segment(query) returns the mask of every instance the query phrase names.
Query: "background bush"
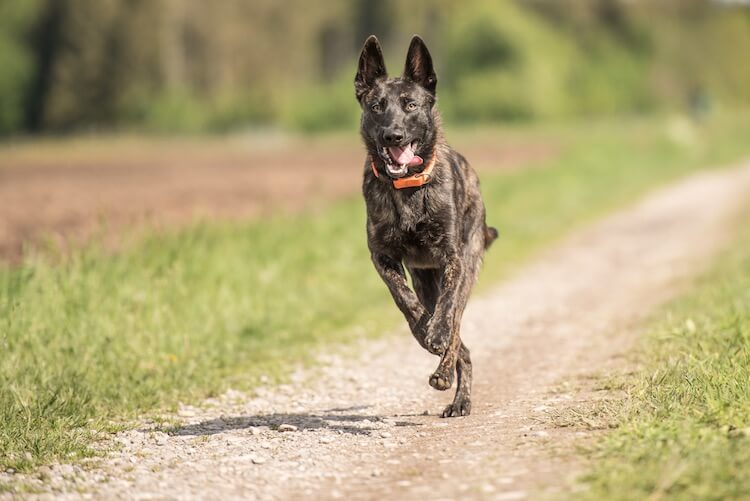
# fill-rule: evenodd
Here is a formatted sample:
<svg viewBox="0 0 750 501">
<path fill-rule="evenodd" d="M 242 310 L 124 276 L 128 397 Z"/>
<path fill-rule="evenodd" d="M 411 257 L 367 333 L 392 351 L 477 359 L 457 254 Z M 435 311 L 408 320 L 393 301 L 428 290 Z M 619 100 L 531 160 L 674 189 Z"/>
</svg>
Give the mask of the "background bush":
<svg viewBox="0 0 750 501">
<path fill-rule="evenodd" d="M 552 117 L 662 111 L 720 104 L 732 108 L 750 103 L 750 8 L 707 0 L 662 0 L 654 2 L 630 2 L 623 0 L 467 0 L 461 3 L 451 0 L 330 0 L 312 11 L 303 0 L 228 0 L 210 3 L 193 0 L 2 0 L 0 14 L 0 134 L 129 128 L 163 132 L 223 131 L 246 126 L 272 126 L 312 132 L 351 126 L 358 110 L 350 87 L 360 46 L 367 35 L 377 33 L 384 45 L 392 74 L 400 73 L 408 40 L 417 31 L 431 46 L 439 74 L 441 106 L 448 119 L 465 122 L 523 120 Z"/>
</svg>

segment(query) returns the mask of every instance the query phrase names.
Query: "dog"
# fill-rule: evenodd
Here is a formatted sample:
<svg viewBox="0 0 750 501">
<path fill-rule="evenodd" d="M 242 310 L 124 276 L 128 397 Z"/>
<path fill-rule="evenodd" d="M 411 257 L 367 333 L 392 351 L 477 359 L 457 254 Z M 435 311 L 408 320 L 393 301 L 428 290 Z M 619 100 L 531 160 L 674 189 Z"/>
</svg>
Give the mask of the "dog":
<svg viewBox="0 0 750 501">
<path fill-rule="evenodd" d="M 375 36 L 369 36 L 362 49 L 354 82 L 356 97 L 362 109 L 360 133 L 368 154 L 365 164 L 363 191 L 367 214 L 367 240 L 373 264 L 405 318 L 413 335 L 423 348 L 440 357 L 439 365 L 429 379 L 429 385 L 444 392 L 452 386 L 456 375 L 457 389 L 453 401 L 442 413 L 443 417 L 467 416 L 471 411 L 472 366 L 469 349 L 460 341 L 460 322 L 471 291 L 477 279 L 485 251 L 497 237 L 497 229 L 487 226 L 478 177 L 464 157 L 448 146 L 441 131 L 441 120 L 436 107 L 437 80 L 431 56 L 423 40 L 418 35 L 412 38 L 408 51 L 403 76 L 388 78 L 380 42 Z M 409 287 L 404 267 L 412 278 L 413 290 Z"/>
</svg>

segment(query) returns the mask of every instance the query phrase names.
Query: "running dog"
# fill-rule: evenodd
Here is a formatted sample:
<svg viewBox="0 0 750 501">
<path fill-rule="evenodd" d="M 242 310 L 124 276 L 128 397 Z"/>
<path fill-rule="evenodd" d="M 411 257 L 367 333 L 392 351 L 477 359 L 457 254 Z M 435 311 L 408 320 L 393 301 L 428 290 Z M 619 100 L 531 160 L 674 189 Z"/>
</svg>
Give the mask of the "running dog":
<svg viewBox="0 0 750 501">
<path fill-rule="evenodd" d="M 457 389 L 453 402 L 442 413 L 443 417 L 465 416 L 471 413 L 472 368 L 469 350 L 460 339 L 460 322 L 471 291 L 477 279 L 484 253 L 497 236 L 497 230 L 487 226 L 478 177 L 464 157 L 449 147 L 443 138 L 440 117 L 435 105 L 437 80 L 430 53 L 421 37 L 413 36 L 408 51 L 402 77 L 388 78 L 380 42 L 372 35 L 363 46 L 354 83 L 356 97 L 362 109 L 361 134 L 368 153 L 365 165 L 363 189 L 367 212 L 367 238 L 373 264 L 387 286 L 397 306 L 404 315 L 412 333 L 422 347 L 441 358 L 428 383 L 437 390 L 448 390 L 457 378 Z M 413 291 L 407 282 L 405 267 L 411 276 Z"/>
</svg>

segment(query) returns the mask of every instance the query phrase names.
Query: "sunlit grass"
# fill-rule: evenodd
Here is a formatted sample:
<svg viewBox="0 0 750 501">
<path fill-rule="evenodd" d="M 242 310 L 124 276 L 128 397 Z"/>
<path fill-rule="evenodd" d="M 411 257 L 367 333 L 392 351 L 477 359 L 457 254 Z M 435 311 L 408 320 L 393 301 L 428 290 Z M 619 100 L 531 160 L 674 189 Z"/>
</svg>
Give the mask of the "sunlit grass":
<svg viewBox="0 0 750 501">
<path fill-rule="evenodd" d="M 584 479 L 592 489 L 585 496 L 590 499 L 714 499 L 718 500 L 747 499 L 750 495 L 750 478 L 747 474 L 750 463 L 750 226 L 746 217 L 740 236 L 729 251 L 719 260 L 716 268 L 701 279 L 694 289 L 659 313 L 647 328 L 647 335 L 640 354 L 644 368 L 623 383 L 629 397 L 619 404 L 613 421 L 619 428 L 600 442 L 593 451 L 592 472 Z"/>
<path fill-rule="evenodd" d="M 230 387 L 250 390 L 262 375 L 280 379 L 293 363 L 305 362 L 320 346 L 381 333 L 401 322 L 386 290 L 371 267 L 365 241 L 363 202 L 358 198 L 333 204 L 319 213 L 296 217 L 282 216 L 252 223 L 201 224 L 177 232 L 155 235 L 113 256 L 89 246 L 61 262 L 44 257 L 30 258 L 21 266 L 0 272 L 0 465 L 24 470 L 55 458 L 89 455 L 90 430 L 108 430 L 110 421 L 169 407 L 182 400 L 197 400 Z M 629 120 L 574 126 L 547 126 L 533 132 L 555 137 L 563 147 L 561 156 L 530 170 L 482 176 L 489 223 L 498 228 L 501 236 L 488 254 L 481 284 L 486 286 L 514 269 L 532 254 L 581 223 L 629 201 L 651 187 L 702 166 L 723 164 L 748 152 L 750 121 L 743 117 L 725 117 L 701 126 L 691 126 L 688 138 L 675 133 L 663 120 Z"/>
</svg>

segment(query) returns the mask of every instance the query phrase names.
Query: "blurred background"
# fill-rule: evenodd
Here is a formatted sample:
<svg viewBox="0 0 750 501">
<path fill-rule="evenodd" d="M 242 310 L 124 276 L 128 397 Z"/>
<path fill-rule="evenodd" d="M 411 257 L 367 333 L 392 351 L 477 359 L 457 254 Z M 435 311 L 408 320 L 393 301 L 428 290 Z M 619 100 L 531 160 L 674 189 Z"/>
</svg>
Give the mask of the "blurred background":
<svg viewBox="0 0 750 501">
<path fill-rule="evenodd" d="M 680 116 L 668 125 L 668 132 L 684 143 L 696 137 L 695 125 L 714 115 L 744 109 L 750 102 L 750 12 L 747 1 L 673 0 L 466 0 L 331 0 L 313 5 L 302 0 L 225 0 L 210 3 L 196 0 L 0 0 L 0 201 L 0 258 L 20 259 L 24 245 L 51 237 L 90 237 L 105 224 L 115 229 L 143 220 L 172 225 L 200 217 L 243 218 L 279 211 L 297 211 L 318 202 L 358 192 L 363 152 L 356 132 L 359 113 L 352 86 L 359 50 L 368 34 L 381 38 L 391 74 L 400 74 L 410 36 L 419 32 L 429 45 L 437 66 L 439 107 L 451 132 L 448 137 L 480 170 L 515 168 L 560 156 L 575 122 L 581 139 L 594 127 L 637 117 Z M 558 129 L 538 132 L 550 124 Z M 462 132 L 481 129 L 484 134 Z"/>
<path fill-rule="evenodd" d="M 421 34 L 431 48 L 439 71 L 441 109 L 450 122 L 538 120 L 551 117 L 656 111 L 673 108 L 745 105 L 750 99 L 750 14 L 744 1 L 672 0 L 519 0 L 515 1 L 331 0 L 313 6 L 302 0 L 225 0 L 209 3 L 196 0 L 3 0 L 0 8 L 0 131 L 3 135 L 101 130 L 133 130 L 155 132 L 213 132 L 252 127 L 271 127 L 310 132 L 353 127 L 358 113 L 351 86 L 358 51 L 367 35 L 377 34 L 383 42 L 391 73 L 400 73 L 408 40 L 413 33 Z"/>
</svg>

